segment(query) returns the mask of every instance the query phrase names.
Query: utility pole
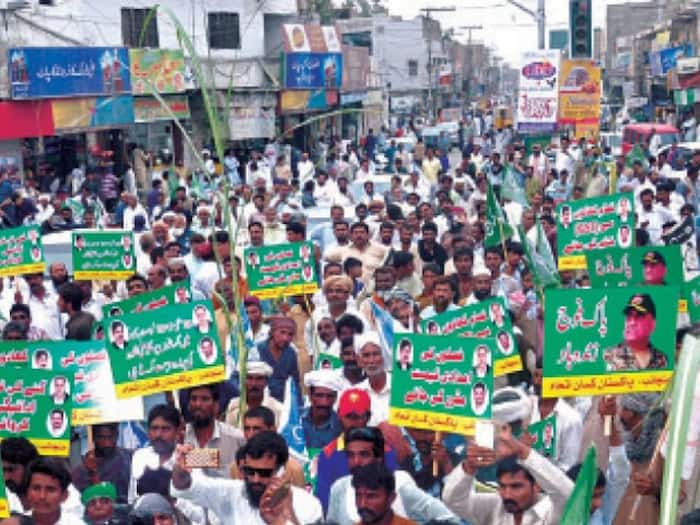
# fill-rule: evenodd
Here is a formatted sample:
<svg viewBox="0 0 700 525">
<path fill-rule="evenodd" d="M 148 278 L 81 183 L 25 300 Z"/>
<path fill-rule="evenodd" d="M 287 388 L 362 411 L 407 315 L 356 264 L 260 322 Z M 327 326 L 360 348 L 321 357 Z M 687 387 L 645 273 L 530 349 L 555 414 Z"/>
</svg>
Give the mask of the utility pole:
<svg viewBox="0 0 700 525">
<path fill-rule="evenodd" d="M 428 73 L 429 77 L 428 86 L 428 101 L 429 119 L 433 120 L 435 113 L 433 94 L 433 77 L 432 50 L 432 36 L 429 32 L 428 37 Z M 433 20 L 430 13 L 437 12 L 452 12 L 456 11 L 456 7 L 436 7 L 432 8 L 424 8 L 420 10 L 425 12 L 425 17 L 427 21 Z M 430 22 L 428 22 L 428 28 L 429 27 Z"/>
<path fill-rule="evenodd" d="M 461 26 L 457 29 L 468 31 L 467 52 L 467 79 L 466 100 L 468 104 L 470 96 L 471 88 L 471 77 L 473 68 L 473 64 L 472 57 L 473 59 L 472 38 L 472 30 L 479 30 L 483 29 L 483 25 L 470 25 L 466 26 Z"/>
<path fill-rule="evenodd" d="M 545 0 L 538 0 L 536 12 L 526 7 L 516 0 L 505 0 L 510 4 L 518 8 L 532 17 L 537 24 L 538 32 L 538 49 L 545 50 L 545 23 L 546 19 L 545 14 Z"/>
</svg>

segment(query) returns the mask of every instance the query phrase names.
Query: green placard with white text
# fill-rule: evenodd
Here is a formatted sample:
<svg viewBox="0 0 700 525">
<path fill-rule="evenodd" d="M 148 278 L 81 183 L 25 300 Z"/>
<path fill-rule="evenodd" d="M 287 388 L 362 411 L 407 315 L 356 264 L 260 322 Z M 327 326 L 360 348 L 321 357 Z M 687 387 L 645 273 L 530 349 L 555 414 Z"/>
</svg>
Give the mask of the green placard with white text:
<svg viewBox="0 0 700 525">
<path fill-rule="evenodd" d="M 45 264 L 41 234 L 38 226 L 23 227 L 0 230 L 0 277 L 19 275 L 44 272 Z"/>
<path fill-rule="evenodd" d="M 73 231 L 72 238 L 73 273 L 76 280 L 90 280 L 94 279 L 117 280 L 126 280 L 136 272 L 136 259 L 134 251 L 134 241 L 132 232 L 124 231 Z"/>
<path fill-rule="evenodd" d="M 266 299 L 314 293 L 318 290 L 315 259 L 313 245 L 310 241 L 297 243 L 279 244 L 268 246 L 246 248 L 244 256 L 244 261 L 250 294 L 261 299 Z"/>
</svg>

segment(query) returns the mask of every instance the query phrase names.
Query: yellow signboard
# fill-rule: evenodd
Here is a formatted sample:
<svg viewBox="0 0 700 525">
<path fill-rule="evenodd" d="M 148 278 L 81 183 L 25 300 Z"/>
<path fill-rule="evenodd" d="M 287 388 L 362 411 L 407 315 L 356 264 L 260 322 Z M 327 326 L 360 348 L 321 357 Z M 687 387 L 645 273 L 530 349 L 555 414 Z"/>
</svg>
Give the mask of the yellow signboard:
<svg viewBox="0 0 700 525">
<path fill-rule="evenodd" d="M 559 124 L 579 126 L 588 123 L 586 135 L 597 134 L 597 128 L 599 124 L 601 92 L 601 68 L 592 61 L 588 60 L 562 60 L 560 69 L 559 98 Z M 595 132 L 591 133 L 592 125 L 596 128 Z"/>
</svg>

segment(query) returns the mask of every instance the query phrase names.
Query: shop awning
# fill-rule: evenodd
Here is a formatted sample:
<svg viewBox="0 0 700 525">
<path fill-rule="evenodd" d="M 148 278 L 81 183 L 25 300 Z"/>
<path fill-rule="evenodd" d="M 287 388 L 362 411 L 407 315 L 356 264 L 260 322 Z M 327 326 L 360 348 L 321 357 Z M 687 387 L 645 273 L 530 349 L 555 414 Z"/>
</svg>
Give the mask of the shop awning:
<svg viewBox="0 0 700 525">
<path fill-rule="evenodd" d="M 10 140 L 55 135 L 55 130 L 50 101 L 2 101 L 0 105 L 0 120 L 3 124 L 0 128 L 0 140 Z"/>
</svg>

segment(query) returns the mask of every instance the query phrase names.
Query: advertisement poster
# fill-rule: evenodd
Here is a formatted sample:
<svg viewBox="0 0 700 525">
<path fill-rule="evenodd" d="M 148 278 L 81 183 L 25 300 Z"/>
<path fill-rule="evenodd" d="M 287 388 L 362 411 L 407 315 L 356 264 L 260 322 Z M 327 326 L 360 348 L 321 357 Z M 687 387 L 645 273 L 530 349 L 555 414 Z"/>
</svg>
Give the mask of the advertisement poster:
<svg viewBox="0 0 700 525">
<path fill-rule="evenodd" d="M 580 125 L 584 124 L 595 125 L 596 130 L 599 126 L 599 122 L 601 95 L 601 68 L 592 61 L 588 60 L 563 60 L 561 66 L 559 95 L 559 124 L 573 125 L 580 129 Z M 577 133 L 577 137 L 581 136 Z"/>
<path fill-rule="evenodd" d="M 558 89 L 560 52 L 556 50 L 541 50 L 537 51 L 528 51 L 523 54 L 519 78 L 517 113 L 517 122 L 518 132 L 525 133 L 551 133 L 556 130 L 558 114 Z"/>
<path fill-rule="evenodd" d="M 183 51 L 179 49 L 129 49 L 129 55 L 131 66 L 131 75 L 134 95 L 148 95 L 157 92 L 161 95 L 173 94 L 186 92 L 185 60 Z"/>
<path fill-rule="evenodd" d="M 557 307 L 545 309 L 544 328 L 543 397 L 585 396 L 660 391 L 665 389 L 673 373 L 674 363 L 677 309 L 680 289 L 673 286 L 647 286 L 645 287 L 551 290 L 545 291 L 545 303 Z"/>
<path fill-rule="evenodd" d="M 45 265 L 42 241 L 38 226 L 30 226 L 0 230 L 0 277 L 19 275 L 44 272 Z"/>
<path fill-rule="evenodd" d="M 433 336 L 417 334 L 402 334 L 394 340 L 394 358 L 391 377 L 390 423 L 402 427 L 420 428 L 466 435 L 474 435 L 476 422 L 481 419 L 489 420 L 491 416 L 491 398 L 493 391 L 493 371 L 490 364 L 495 345 L 493 341 L 453 336 Z"/>
<path fill-rule="evenodd" d="M 522 370 L 522 361 L 516 345 L 510 318 L 506 309 L 502 298 L 497 297 L 441 314 L 421 321 L 421 328 L 424 334 L 433 335 L 457 335 L 464 337 L 493 340 L 496 348 L 493 365 L 495 377 Z"/>
<path fill-rule="evenodd" d="M 56 456 L 69 456 L 71 425 L 70 416 L 71 412 L 73 385 L 72 377 L 60 371 L 32 370 L 25 368 L 4 368 L 0 380 L 0 400 L 0 439 L 19 436 L 26 437 L 36 446 L 41 455 Z"/>
<path fill-rule="evenodd" d="M 587 254 L 593 255 L 595 251 L 607 250 L 611 248 L 631 248 L 635 241 L 635 227 L 634 200 L 631 192 L 613 195 L 563 202 L 557 206 L 557 238 L 558 266 L 559 270 L 587 270 Z"/>
<path fill-rule="evenodd" d="M 105 339 L 111 362 L 117 398 L 124 399 L 189 387 L 193 385 L 217 382 L 224 379 L 224 350 L 218 338 L 213 309 L 210 301 L 199 301 L 193 303 L 168 306 L 156 310 L 124 315 L 118 318 L 105 318 L 103 322 Z"/>
<path fill-rule="evenodd" d="M 623 249 L 619 248 L 613 248 L 589 254 L 587 258 L 587 271 L 593 288 L 638 286 L 647 285 L 681 285 L 684 281 L 683 263 L 679 244 L 668 246 L 648 246 Z"/>
<path fill-rule="evenodd" d="M 127 94 L 131 93 L 131 81 L 129 55 L 126 47 L 23 47 L 8 49 L 9 76 L 11 87 L 11 98 L 16 99 L 73 97 L 78 96 Z"/>
<path fill-rule="evenodd" d="M 342 53 L 291 53 L 284 56 L 285 88 L 290 89 L 318 89 L 322 88 L 335 89 L 340 89 L 342 84 L 343 62 Z"/>
<path fill-rule="evenodd" d="M 74 279 L 79 280 L 91 280 L 95 279 L 114 280 L 126 280 L 136 272 L 136 262 L 133 233 L 125 231 L 73 231 L 72 236 L 72 255 Z"/>
<path fill-rule="evenodd" d="M 176 304 L 183 304 L 191 302 L 190 282 L 189 278 L 184 281 L 171 284 L 162 288 L 141 294 L 135 296 L 116 303 L 107 304 L 102 307 L 103 317 L 108 318 L 120 317 L 126 314 L 136 313 L 153 310 Z"/>
<path fill-rule="evenodd" d="M 532 444 L 532 448 L 547 458 L 554 458 L 556 454 L 556 418 L 554 414 L 538 422 L 528 426 L 528 434 L 535 440 Z"/>
<path fill-rule="evenodd" d="M 302 243 L 280 244 L 255 248 L 249 248 L 245 250 L 244 261 L 250 294 L 261 299 L 266 299 L 304 294 L 315 293 L 318 289 L 315 260 L 312 242 L 300 242 Z"/>
</svg>

